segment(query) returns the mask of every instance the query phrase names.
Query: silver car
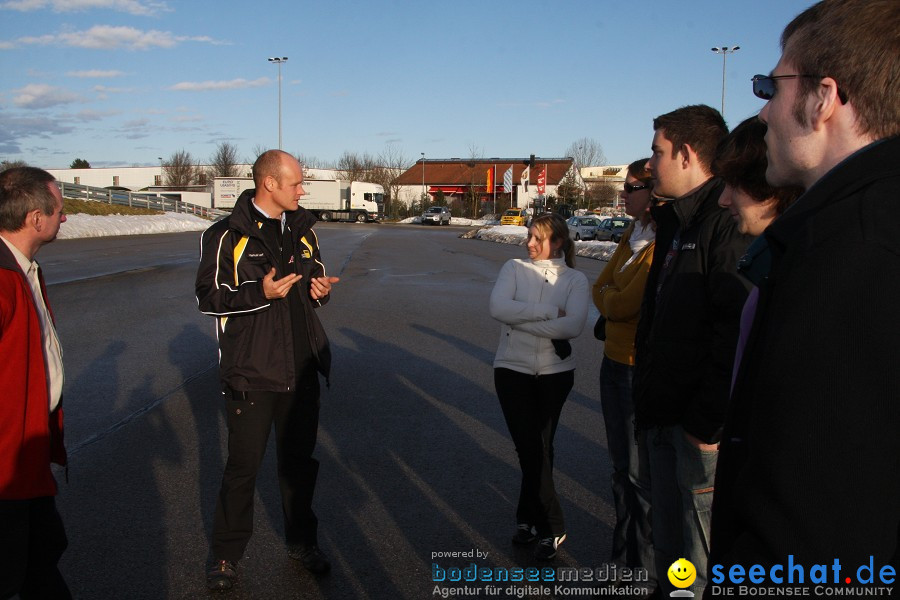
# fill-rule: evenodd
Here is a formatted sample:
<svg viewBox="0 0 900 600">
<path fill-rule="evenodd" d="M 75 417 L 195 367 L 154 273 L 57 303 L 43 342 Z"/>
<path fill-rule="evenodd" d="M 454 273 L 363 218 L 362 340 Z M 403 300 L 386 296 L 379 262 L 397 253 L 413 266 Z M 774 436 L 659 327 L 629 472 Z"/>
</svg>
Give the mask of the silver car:
<svg viewBox="0 0 900 600">
<path fill-rule="evenodd" d="M 449 225 L 451 221 L 451 214 L 449 208 L 440 206 L 432 206 L 423 213 L 421 219 L 422 224 L 426 224 Z"/>
<path fill-rule="evenodd" d="M 623 234 L 632 223 L 632 219 L 625 217 L 604 218 L 595 233 L 595 239 L 600 240 L 607 240 L 618 243 L 621 239 Z"/>
<path fill-rule="evenodd" d="M 597 217 L 591 216 L 573 216 L 566 221 L 569 231 L 569 237 L 577 241 L 580 240 L 591 240 L 595 239 L 596 231 L 599 226 L 601 221 Z"/>
</svg>

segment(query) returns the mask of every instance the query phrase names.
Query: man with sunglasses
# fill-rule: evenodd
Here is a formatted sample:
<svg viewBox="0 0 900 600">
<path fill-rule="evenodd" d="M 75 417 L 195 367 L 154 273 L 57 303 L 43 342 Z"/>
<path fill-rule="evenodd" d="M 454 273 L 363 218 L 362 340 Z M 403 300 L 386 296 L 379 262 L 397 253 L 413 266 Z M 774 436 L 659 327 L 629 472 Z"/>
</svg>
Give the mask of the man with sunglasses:
<svg viewBox="0 0 900 600">
<path fill-rule="evenodd" d="M 900 295 L 900 77 L 896 76 L 900 58 L 900 3 L 895 0 L 825 0 L 804 11 L 789 24 L 782 35 L 782 56 L 771 75 L 753 77 L 753 93 L 768 101 L 758 117 L 767 124 L 767 180 L 774 185 L 800 185 L 808 190 L 764 232 L 766 252 L 755 252 L 750 266 L 757 275 L 759 292 L 749 336 L 742 349 L 721 449 L 713 512 L 711 572 L 728 573 L 733 565 L 772 567 L 792 561 L 808 570 L 814 565 L 842 565 L 833 583 L 857 586 L 869 571 L 874 585 L 895 585 L 900 565 L 900 374 L 896 360 L 900 330 L 897 306 Z"/>
<path fill-rule="evenodd" d="M 706 560 L 708 553 L 709 517 L 718 445 L 726 410 L 741 310 L 750 286 L 737 276 L 737 264 L 752 238 L 739 232 L 729 212 L 717 204 L 725 184 L 710 172 L 717 146 L 729 132 L 719 112 L 705 105 L 682 107 L 654 120 L 653 154 L 647 165 L 653 178 L 655 194 L 675 200 L 650 209 L 657 226 L 655 251 L 644 294 L 637 331 L 633 389 L 637 430 L 649 458 L 652 530 L 657 579 L 664 597 L 675 590 L 666 572 L 680 557 L 691 561 L 699 574 L 689 590 L 701 594 L 706 584 Z"/>
</svg>

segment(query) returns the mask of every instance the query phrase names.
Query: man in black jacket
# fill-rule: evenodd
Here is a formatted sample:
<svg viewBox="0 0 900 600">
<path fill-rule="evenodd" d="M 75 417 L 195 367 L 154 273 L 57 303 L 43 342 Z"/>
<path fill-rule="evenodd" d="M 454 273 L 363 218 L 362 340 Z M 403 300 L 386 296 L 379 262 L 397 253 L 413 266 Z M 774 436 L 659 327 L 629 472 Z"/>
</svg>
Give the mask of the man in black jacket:
<svg viewBox="0 0 900 600">
<path fill-rule="evenodd" d="M 639 443 L 645 443 L 649 457 L 653 537 L 659 586 L 666 596 L 674 590 L 667 573 L 673 562 L 684 557 L 696 567 L 697 578 L 689 588 L 696 593 L 705 589 L 709 536 L 709 517 L 718 445 L 724 420 L 741 309 L 749 286 L 737 276 L 737 263 L 751 239 L 739 233 L 729 212 L 717 205 L 724 183 L 711 175 L 710 168 L 718 143 L 729 133 L 719 112 L 705 105 L 684 107 L 654 119 L 653 155 L 647 165 L 654 179 L 654 194 L 676 199 L 650 210 L 657 225 L 655 254 L 646 287 L 636 339 L 636 361 L 633 387 Z"/>
<path fill-rule="evenodd" d="M 776 583 L 770 574 L 787 579 L 785 565 L 792 563 L 808 576 L 815 565 L 828 565 L 827 585 L 862 595 L 862 583 L 877 593 L 883 585 L 896 586 L 900 557 L 900 377 L 897 361 L 897 342 L 900 337 L 900 119 L 900 44 L 900 4 L 895 0 L 826 0 L 810 7 L 789 23 L 782 36 L 782 57 L 770 75 L 753 77 L 754 94 L 769 101 L 758 116 L 767 123 L 768 181 L 775 185 L 796 184 L 808 189 L 765 233 L 743 265 L 760 289 L 746 346 L 738 349 L 739 365 L 725 428 L 714 501 L 710 574 L 713 585 L 729 585 L 732 566 L 760 565 L 766 576 L 760 585 Z"/>
<path fill-rule="evenodd" d="M 212 535 L 213 568 L 206 575 L 210 589 L 231 589 L 237 574 L 237 565 L 251 536 L 256 475 L 264 454 L 270 430 L 275 425 L 278 469 L 288 554 L 316 574 L 326 573 L 331 566 L 317 545 L 317 520 L 311 506 L 319 463 L 311 456 L 316 443 L 319 407 L 319 372 L 327 378 L 331 361 L 328 340 L 313 309 L 326 302 L 337 277 L 327 277 L 319 255 L 318 240 L 312 228 L 315 218 L 298 204 L 303 192 L 301 166 L 293 156 L 276 150 L 264 152 L 253 166 L 255 190 L 247 190 L 240 196 L 231 215 L 211 226 L 202 236 L 196 291 L 200 311 L 216 317 L 220 354 L 220 371 L 229 435 L 227 461 L 217 502 Z"/>
</svg>

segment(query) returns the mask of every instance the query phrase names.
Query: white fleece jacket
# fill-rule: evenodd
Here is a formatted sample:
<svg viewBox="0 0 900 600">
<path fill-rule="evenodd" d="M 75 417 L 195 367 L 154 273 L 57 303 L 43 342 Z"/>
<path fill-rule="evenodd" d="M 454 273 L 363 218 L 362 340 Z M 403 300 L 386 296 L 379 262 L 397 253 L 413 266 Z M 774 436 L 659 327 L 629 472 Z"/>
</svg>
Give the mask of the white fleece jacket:
<svg viewBox="0 0 900 600">
<path fill-rule="evenodd" d="M 583 331 L 590 299 L 588 280 L 584 274 L 565 265 L 564 258 L 546 260 L 514 259 L 504 263 L 490 297 L 490 315 L 502 324 L 499 344 L 493 366 L 535 375 L 553 374 L 575 369 L 574 356 L 561 359 L 556 355 L 551 340 L 576 338 Z M 560 307 L 565 311 L 565 317 L 558 317 Z"/>
</svg>

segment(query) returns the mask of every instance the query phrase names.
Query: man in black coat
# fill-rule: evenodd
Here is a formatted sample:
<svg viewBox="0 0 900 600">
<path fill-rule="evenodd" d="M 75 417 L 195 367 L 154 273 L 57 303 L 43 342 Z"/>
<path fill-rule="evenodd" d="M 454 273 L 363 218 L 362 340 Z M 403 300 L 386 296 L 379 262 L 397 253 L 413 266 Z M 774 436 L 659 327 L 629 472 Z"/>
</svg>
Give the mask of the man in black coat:
<svg viewBox="0 0 900 600">
<path fill-rule="evenodd" d="M 717 205 L 725 184 L 709 170 L 718 145 L 728 132 L 720 113 L 706 105 L 683 107 L 654 119 L 653 155 L 647 165 L 654 179 L 654 194 L 675 200 L 651 209 L 657 228 L 655 255 L 646 286 L 636 338 L 636 360 L 633 388 L 639 443 L 645 444 L 650 468 L 651 508 L 656 578 L 665 597 L 674 590 L 667 573 L 674 561 L 684 557 L 694 565 L 698 575 L 689 587 L 695 594 L 704 590 L 709 538 L 709 520 L 718 444 L 725 415 L 741 310 L 749 285 L 737 276 L 737 263 L 751 239 L 739 232 L 728 210 Z"/>
<path fill-rule="evenodd" d="M 798 572 L 811 585 L 811 569 L 824 564 L 830 587 L 895 585 L 900 564 L 900 375 L 897 348 L 900 332 L 900 78 L 896 73 L 900 58 L 900 4 L 895 0 L 825 0 L 804 11 L 783 31 L 781 59 L 769 76 L 754 76 L 754 94 L 768 101 L 758 117 L 767 123 L 767 180 L 774 185 L 801 185 L 808 191 L 768 228 L 742 265 L 760 289 L 746 346 L 738 349 L 738 368 L 721 449 L 713 509 L 710 577 L 712 585 L 748 584 L 729 575 L 760 564 L 763 585 L 798 583 Z M 790 583 L 787 565 L 799 565 Z"/>
<path fill-rule="evenodd" d="M 227 461 L 217 501 L 212 536 L 213 568 L 206 574 L 209 589 L 224 590 L 234 586 L 237 568 L 253 530 L 253 501 L 257 471 L 262 460 L 271 428 L 275 429 L 278 470 L 288 554 L 316 574 L 326 573 L 331 566 L 317 545 L 317 519 L 311 507 L 319 463 L 312 455 L 316 442 L 319 411 L 319 374 L 329 377 L 330 351 L 326 335 L 313 309 L 325 303 L 337 278 L 326 276 L 313 226 L 316 217 L 298 205 L 303 193 L 301 166 L 293 156 L 277 149 L 262 153 L 253 166 L 255 189 L 242 193 L 231 215 L 209 227 L 202 236 L 200 262 L 196 282 L 198 306 L 202 312 L 217 317 L 217 334 L 220 350 L 220 372 L 229 436 Z"/>
</svg>

